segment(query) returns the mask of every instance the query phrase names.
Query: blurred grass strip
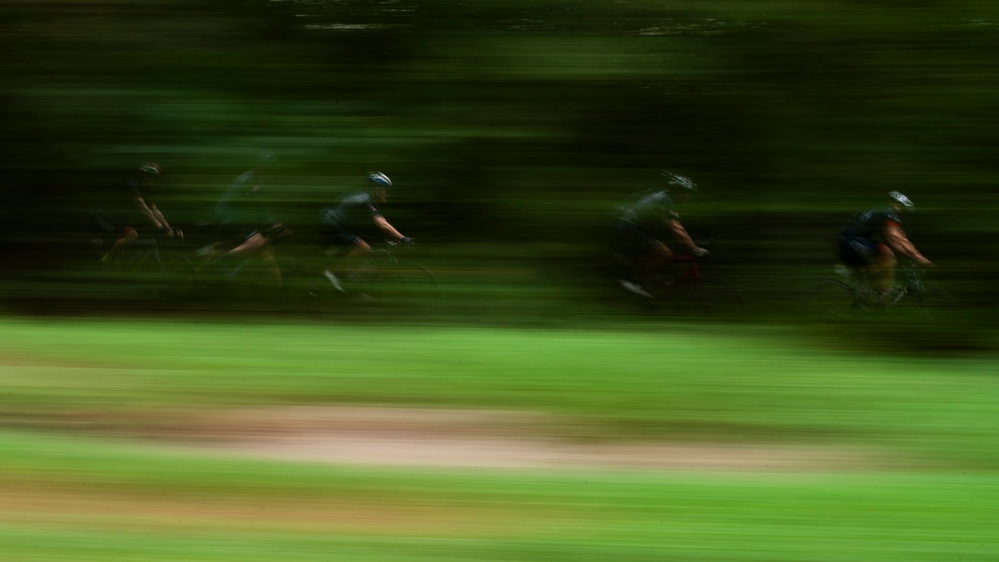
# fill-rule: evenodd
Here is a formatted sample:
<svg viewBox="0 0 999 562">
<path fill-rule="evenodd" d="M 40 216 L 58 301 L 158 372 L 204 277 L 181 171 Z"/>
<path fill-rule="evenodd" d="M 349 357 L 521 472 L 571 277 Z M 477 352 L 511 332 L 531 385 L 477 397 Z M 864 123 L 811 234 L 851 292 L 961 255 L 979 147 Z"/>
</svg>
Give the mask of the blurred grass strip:
<svg viewBox="0 0 999 562">
<path fill-rule="evenodd" d="M 138 321 L 99 322 L 93 321 L 42 322 L 8 320 L 1 324 L 0 420 L 13 427 L 119 431 L 121 425 L 164 424 L 196 412 L 273 405 L 385 405 L 434 408 L 490 408 L 551 415 L 555 421 L 537 431 L 574 439 L 806 444 L 857 444 L 924 459 L 920 462 L 995 467 L 999 464 L 999 386 L 991 356 L 969 358 L 877 355 L 866 349 L 839 348 L 831 336 L 770 326 L 660 326 L 655 330 L 577 331 L 355 326 L 280 323 L 236 324 Z"/>
<path fill-rule="evenodd" d="M 565 473 L 435 471 L 409 472 L 211 459 L 95 440 L 4 432 L 0 437 L 5 456 L 0 497 L 0 546 L 7 560 L 274 560 L 314 560 L 329 559 L 422 561 L 611 559 L 637 562 L 655 559 L 720 561 L 743 560 L 817 560 L 932 561 L 953 555 L 965 560 L 990 560 L 999 544 L 999 522 L 995 517 L 999 486 L 992 474 L 887 472 L 869 473 L 617 473 L 613 472 Z"/>
</svg>

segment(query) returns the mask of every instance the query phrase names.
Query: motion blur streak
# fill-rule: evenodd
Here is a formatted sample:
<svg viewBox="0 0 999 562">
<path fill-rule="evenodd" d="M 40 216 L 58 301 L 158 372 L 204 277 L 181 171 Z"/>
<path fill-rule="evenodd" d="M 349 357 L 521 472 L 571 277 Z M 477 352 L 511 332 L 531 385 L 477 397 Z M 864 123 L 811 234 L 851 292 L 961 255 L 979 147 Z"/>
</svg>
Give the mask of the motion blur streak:
<svg viewBox="0 0 999 562">
<path fill-rule="evenodd" d="M 675 560 L 992 560 L 996 551 L 997 390 L 995 382 L 998 223 L 995 43 L 999 38 L 999 5 L 994 2 L 705 1 L 433 0 L 150 0 L 6 0 L 0 4 L 0 244 L 0 554 L 4 560 L 264 561 Z M 837 268 L 840 234 L 856 212 L 878 208 L 895 189 L 915 203 L 900 219 L 907 238 L 936 267 L 911 272 L 900 258 L 897 286 Z M 638 200 L 664 221 L 640 228 L 622 219 Z M 662 171 L 688 177 L 699 189 L 684 196 Z M 369 183 L 372 171 L 391 177 L 391 186 Z"/>
</svg>

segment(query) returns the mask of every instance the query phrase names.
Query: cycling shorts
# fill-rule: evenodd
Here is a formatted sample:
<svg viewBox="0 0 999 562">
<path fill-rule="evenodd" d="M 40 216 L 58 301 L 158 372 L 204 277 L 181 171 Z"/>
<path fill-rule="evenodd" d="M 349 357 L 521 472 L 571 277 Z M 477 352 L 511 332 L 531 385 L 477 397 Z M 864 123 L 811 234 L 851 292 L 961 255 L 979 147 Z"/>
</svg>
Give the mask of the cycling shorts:
<svg viewBox="0 0 999 562">
<path fill-rule="evenodd" d="M 362 239 L 358 236 L 344 229 L 338 225 L 330 224 L 323 225 L 322 236 L 324 246 L 351 247 L 358 245 Z"/>
<path fill-rule="evenodd" d="M 621 220 L 617 222 L 615 231 L 616 235 L 616 245 L 619 251 L 629 255 L 635 256 L 652 253 L 661 241 L 644 229 L 628 221 Z"/>
<path fill-rule="evenodd" d="M 854 236 L 842 236 L 839 240 L 839 258 L 844 264 L 855 267 L 861 267 L 869 265 L 874 262 L 876 256 L 882 252 L 883 244 L 869 238 Z"/>
</svg>

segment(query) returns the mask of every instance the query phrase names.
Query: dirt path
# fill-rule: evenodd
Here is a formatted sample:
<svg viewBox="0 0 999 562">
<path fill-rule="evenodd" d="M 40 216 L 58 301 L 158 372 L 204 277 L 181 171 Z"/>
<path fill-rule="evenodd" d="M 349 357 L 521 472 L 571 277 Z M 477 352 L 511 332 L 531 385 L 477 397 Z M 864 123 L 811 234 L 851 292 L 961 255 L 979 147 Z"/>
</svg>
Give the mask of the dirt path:
<svg viewBox="0 0 999 562">
<path fill-rule="evenodd" d="M 784 471 L 843 470 L 872 465 L 873 459 L 859 452 L 829 449 L 754 445 L 740 446 L 710 444 L 626 443 L 589 442 L 559 435 L 557 420 L 550 417 L 514 412 L 470 410 L 438 410 L 350 407 L 294 407 L 235 411 L 187 418 L 168 428 L 147 429 L 143 437 L 220 454 L 246 457 L 359 465 L 517 469 L 637 469 Z"/>
</svg>

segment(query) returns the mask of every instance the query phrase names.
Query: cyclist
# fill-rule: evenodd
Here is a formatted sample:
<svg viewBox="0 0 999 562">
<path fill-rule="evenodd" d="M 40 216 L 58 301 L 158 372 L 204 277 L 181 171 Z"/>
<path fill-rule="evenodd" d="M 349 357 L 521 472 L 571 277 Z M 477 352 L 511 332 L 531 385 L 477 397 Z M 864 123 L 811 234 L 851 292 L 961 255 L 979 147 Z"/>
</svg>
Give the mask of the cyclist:
<svg viewBox="0 0 999 562">
<path fill-rule="evenodd" d="M 616 255 L 624 267 L 623 277 L 617 280 L 619 285 L 627 291 L 647 297 L 652 297 L 643 286 L 663 264 L 673 260 L 678 252 L 692 254 L 697 257 L 703 257 L 709 254 L 707 249 L 700 247 L 693 241 L 680 221 L 675 209 L 676 203 L 685 202 L 697 189 L 696 184 L 686 177 L 663 170 L 662 175 L 666 188 L 646 191 L 616 209 L 613 215 L 616 227 Z"/>
<path fill-rule="evenodd" d="M 898 191 L 891 191 L 888 195 L 887 206 L 872 209 L 852 215 L 840 234 L 838 242 L 839 259 L 863 284 L 880 293 L 880 300 L 887 302 L 890 298 L 895 282 L 897 266 L 896 253 L 903 255 L 922 267 L 933 267 L 933 263 L 922 255 L 909 240 L 901 227 L 901 214 L 913 211 L 915 207 L 911 200 Z"/>
<path fill-rule="evenodd" d="M 215 259 L 216 266 L 225 267 L 235 262 L 240 262 L 252 256 L 257 256 L 264 262 L 278 286 L 282 283 L 281 273 L 271 243 L 274 238 L 288 233 L 283 224 L 274 218 L 262 198 L 265 186 L 265 176 L 274 159 L 271 152 L 263 152 L 258 156 L 254 167 L 235 178 L 226 192 L 214 205 L 215 224 L 224 240 L 208 247 L 207 254 L 219 247 L 230 247 Z M 238 272 L 237 268 L 227 272 L 231 274 Z"/>
<path fill-rule="evenodd" d="M 126 183 L 123 195 L 114 197 L 111 213 L 96 217 L 98 227 L 107 234 L 118 232 L 120 236 L 106 253 L 101 256 L 101 262 L 118 262 L 124 248 L 137 242 L 140 237 L 138 228 L 145 228 L 139 225 L 149 224 L 159 232 L 169 237 L 183 238 L 183 232 L 171 226 L 155 202 L 157 188 L 163 172 L 161 167 L 156 162 L 147 162 L 138 167 L 138 175 Z"/>
<path fill-rule="evenodd" d="M 372 251 L 371 246 L 356 233 L 370 231 L 372 226 L 384 236 L 402 243 L 411 243 L 412 239 L 400 233 L 382 214 L 379 205 L 388 201 L 393 184 L 388 176 L 380 172 L 372 172 L 367 175 L 368 190 L 347 195 L 341 199 L 337 206 L 324 208 L 320 214 L 324 245 L 334 247 L 344 252 L 342 259 L 345 264 Z M 328 269 L 323 273 L 338 291 L 345 292 L 333 270 Z"/>
</svg>

